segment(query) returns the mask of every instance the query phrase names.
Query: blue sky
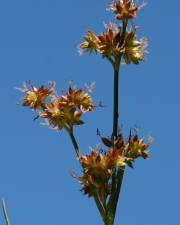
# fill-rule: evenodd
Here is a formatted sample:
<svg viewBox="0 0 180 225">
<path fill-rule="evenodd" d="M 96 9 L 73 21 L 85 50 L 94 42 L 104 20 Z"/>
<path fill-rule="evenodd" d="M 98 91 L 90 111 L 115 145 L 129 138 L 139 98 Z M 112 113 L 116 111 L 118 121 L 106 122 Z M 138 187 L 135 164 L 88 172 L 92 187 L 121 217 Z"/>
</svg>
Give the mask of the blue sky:
<svg viewBox="0 0 180 225">
<path fill-rule="evenodd" d="M 112 112 L 112 90 L 113 84 L 112 67 L 98 56 L 79 56 L 76 47 L 87 28 L 91 28 L 96 32 L 102 32 L 103 22 L 108 22 L 114 17 L 105 10 L 110 1 L 94 1 L 71 0 L 67 1 L 49 0 L 0 0 L 0 77 L 1 115 L 0 138 L 1 142 L 0 155 L 0 197 L 5 197 L 8 207 L 8 211 L 12 225 L 75 225 L 103 224 L 92 200 L 82 195 L 79 184 L 70 175 L 72 170 L 80 171 L 70 142 L 65 132 L 57 133 L 32 121 L 33 115 L 30 110 L 16 106 L 21 95 L 14 87 L 21 86 L 22 81 L 30 80 L 36 85 L 46 84 L 50 80 L 54 80 L 59 91 L 66 89 L 68 80 L 73 80 L 79 87 L 88 82 L 96 81 L 96 88 L 93 94 L 94 102 L 102 101 L 106 106 L 86 115 L 83 119 L 87 122 L 81 127 L 77 127 L 76 132 L 81 148 L 84 153 L 89 151 L 89 146 L 94 146 L 100 142 L 96 134 L 97 127 L 106 135 L 111 134 Z M 179 212 L 180 192 L 179 172 L 180 168 L 179 133 L 180 97 L 179 56 L 180 49 L 179 10 L 180 4 L 178 0 L 168 1 L 159 0 L 154 2 L 149 0 L 147 5 L 140 13 L 136 22 L 140 27 L 139 36 L 147 36 L 149 40 L 148 54 L 145 62 L 137 66 L 122 66 L 120 81 L 120 121 L 126 134 L 131 127 L 138 126 L 143 136 L 154 135 L 154 142 L 151 148 L 151 158 L 146 161 L 140 160 L 136 162 L 135 169 L 126 169 L 118 210 L 117 219 L 115 225 L 161 225 L 180 224 Z M 3 224 L 3 218 L 0 214 L 0 223 Z"/>
</svg>

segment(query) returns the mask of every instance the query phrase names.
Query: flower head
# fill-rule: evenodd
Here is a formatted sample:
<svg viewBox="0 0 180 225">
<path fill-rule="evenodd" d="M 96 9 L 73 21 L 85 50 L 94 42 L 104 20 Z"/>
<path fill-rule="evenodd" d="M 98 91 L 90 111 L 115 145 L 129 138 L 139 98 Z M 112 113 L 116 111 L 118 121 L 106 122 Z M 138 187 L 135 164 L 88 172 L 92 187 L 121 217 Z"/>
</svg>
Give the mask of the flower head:
<svg viewBox="0 0 180 225">
<path fill-rule="evenodd" d="M 135 18 L 137 14 L 138 7 L 136 3 L 132 0 L 116 0 L 109 6 L 109 10 L 111 10 L 114 14 L 115 12 L 116 18 L 116 19 L 120 20 L 131 19 Z"/>
<path fill-rule="evenodd" d="M 66 94 L 59 97 L 53 97 L 51 100 L 50 104 L 46 104 L 46 107 L 43 112 L 40 112 L 39 115 L 40 117 L 45 119 L 48 120 L 48 125 L 53 128 L 59 130 L 63 128 L 71 128 L 76 125 L 80 125 L 84 123 L 83 122 L 80 118 L 82 115 L 88 111 L 92 111 L 94 108 L 91 98 L 88 94 L 81 89 L 77 89 L 77 90 L 70 87 L 68 92 Z"/>
<path fill-rule="evenodd" d="M 137 64 L 141 61 L 145 60 L 144 59 L 145 48 L 147 47 L 147 40 L 144 38 L 137 40 L 136 31 L 137 30 L 133 27 L 130 31 L 126 30 L 124 34 L 122 31 L 122 28 L 113 23 L 109 23 L 111 24 L 105 26 L 105 31 L 99 35 L 96 35 L 92 32 L 88 32 L 87 36 L 84 37 L 84 42 L 79 45 L 79 47 L 82 51 L 86 51 L 92 53 L 93 51 L 100 54 L 103 58 L 107 58 L 110 62 L 114 64 L 117 58 L 123 57 L 125 63 L 128 64 L 132 63 Z M 89 36 L 92 36 L 91 40 L 88 45 L 88 40 L 87 42 Z M 94 48 L 91 48 L 93 44 Z"/>
<path fill-rule="evenodd" d="M 130 131 L 130 134 L 128 140 L 124 139 L 122 133 L 120 132 L 117 138 L 114 140 L 103 137 L 100 136 L 103 143 L 108 147 L 107 151 L 101 151 L 99 147 L 96 148 L 91 151 L 90 154 L 82 155 L 79 159 L 81 165 L 83 169 L 83 175 L 78 178 L 82 186 L 82 191 L 90 197 L 96 192 L 100 197 L 102 201 L 109 195 L 111 194 L 112 174 L 120 169 L 124 169 L 126 165 L 133 167 L 134 160 L 140 157 L 147 159 L 148 157 L 148 152 L 147 150 L 151 143 L 150 139 L 146 144 L 142 138 L 138 138 L 137 131 L 133 136 Z"/>
<path fill-rule="evenodd" d="M 90 53 L 90 54 L 95 51 L 96 53 L 98 50 L 99 40 L 95 33 L 89 30 L 88 30 L 86 35 L 83 36 L 84 41 L 78 46 L 80 54 L 80 56 L 83 52 L 84 49 L 85 51 Z"/>
<path fill-rule="evenodd" d="M 151 142 L 150 140 L 147 144 L 145 143 L 144 142 L 142 138 L 139 139 L 137 134 L 133 135 L 135 136 L 130 135 L 128 142 L 126 146 L 126 148 L 125 152 L 126 156 L 134 160 L 135 159 L 139 157 L 141 157 L 145 159 L 147 159 L 149 155 L 148 156 L 148 152 L 147 150 L 149 146 L 151 143 Z"/>
<path fill-rule="evenodd" d="M 59 96 L 57 94 L 53 83 L 52 81 L 47 89 L 42 85 L 39 89 L 31 85 L 29 89 L 26 83 L 22 89 L 18 88 L 21 91 L 26 94 L 23 98 L 24 102 L 19 105 L 28 106 L 34 110 L 38 113 L 35 119 L 39 118 L 43 118 L 45 121 L 44 125 L 47 125 L 52 128 L 56 130 L 60 130 L 63 128 L 70 129 L 74 126 L 83 124 L 83 121 L 80 119 L 83 114 L 89 111 L 93 111 L 94 107 L 90 96 L 88 92 L 83 91 L 83 89 L 77 89 L 70 87 L 67 93 L 63 95 Z"/>
<path fill-rule="evenodd" d="M 25 84 L 23 89 L 19 88 L 19 90 L 20 90 L 26 94 L 23 98 L 24 102 L 18 105 L 27 106 L 35 110 L 41 109 L 45 107 L 45 101 L 48 96 L 52 93 L 52 86 L 50 86 L 47 88 L 46 89 L 43 85 L 39 88 L 37 88 L 34 86 L 32 84 L 29 90 L 26 84 Z"/>
<path fill-rule="evenodd" d="M 122 156 L 122 152 L 116 149 L 110 149 L 106 152 L 105 153 L 101 153 L 99 152 L 99 148 L 96 148 L 88 155 L 81 156 L 79 160 L 82 166 L 83 170 L 83 174 L 84 175 L 79 178 L 81 184 L 83 188 L 81 189 L 85 192 L 84 193 L 90 195 L 88 196 L 92 196 L 94 191 L 98 192 L 102 199 L 103 198 L 108 197 L 107 196 L 110 192 L 110 184 L 109 182 L 112 177 L 113 171 L 116 168 L 122 168 L 126 165 L 125 161 L 125 157 Z"/>
<path fill-rule="evenodd" d="M 135 28 L 134 28 L 129 31 L 126 31 L 124 44 L 122 52 L 123 52 L 123 57 L 126 64 L 135 63 L 133 64 L 138 64 L 139 62 L 144 60 L 144 56 L 145 50 L 147 46 L 147 40 L 144 38 L 137 40 L 137 37 L 135 31 L 136 31 Z"/>
<path fill-rule="evenodd" d="M 62 105 L 67 106 L 77 108 L 83 112 L 84 113 L 88 111 L 92 111 L 94 108 L 93 103 L 92 105 L 92 100 L 89 94 L 85 92 L 81 89 L 76 90 L 71 87 L 70 87 L 68 92 L 67 94 L 62 96 L 60 100 Z"/>
<path fill-rule="evenodd" d="M 82 113 L 82 112 L 76 110 L 76 108 L 67 106 L 62 103 L 61 98 L 54 98 L 51 103 L 46 105 L 46 110 L 45 108 L 44 112 L 40 112 L 39 115 L 42 118 L 44 118 L 48 120 L 48 124 L 51 125 L 49 126 L 58 130 L 59 130 L 68 126 L 69 127 L 71 127 L 75 125 L 80 125 L 84 123 L 80 120 Z"/>
<path fill-rule="evenodd" d="M 105 31 L 99 35 L 94 34 L 92 31 L 88 31 L 87 35 L 84 36 L 84 42 L 82 42 L 79 46 L 79 47 L 81 50 L 81 52 L 84 51 L 92 53 L 93 52 L 99 53 L 103 57 L 110 57 L 119 55 L 119 48 L 120 34 L 120 30 L 115 24 L 111 23 L 111 24 L 105 26 Z"/>
<path fill-rule="evenodd" d="M 98 49 L 100 54 L 104 57 L 109 57 L 113 56 L 115 57 L 120 55 L 120 46 L 121 32 L 120 28 L 115 25 L 116 24 L 111 23 L 111 24 L 105 26 L 105 31 L 101 34 L 98 37 L 100 41 L 99 49 Z"/>
</svg>

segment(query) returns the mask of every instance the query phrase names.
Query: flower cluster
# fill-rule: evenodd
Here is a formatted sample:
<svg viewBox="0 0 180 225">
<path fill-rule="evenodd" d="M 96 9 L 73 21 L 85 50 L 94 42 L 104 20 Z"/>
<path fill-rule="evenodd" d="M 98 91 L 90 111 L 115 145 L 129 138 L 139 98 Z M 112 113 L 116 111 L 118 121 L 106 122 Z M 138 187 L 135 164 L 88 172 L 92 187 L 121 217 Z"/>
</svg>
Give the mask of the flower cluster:
<svg viewBox="0 0 180 225">
<path fill-rule="evenodd" d="M 125 153 L 127 157 L 133 160 L 139 157 L 141 157 L 145 159 L 149 158 L 148 157 L 148 154 L 147 149 L 149 146 L 151 142 L 151 140 L 149 140 L 149 143 L 145 144 L 142 138 L 140 139 L 139 139 L 137 134 L 133 136 L 130 136 L 127 144 L 125 148 Z"/>
<path fill-rule="evenodd" d="M 124 158 L 121 153 L 121 152 L 114 149 L 111 149 L 105 153 L 104 154 L 100 153 L 98 148 L 95 148 L 89 155 L 85 155 L 80 157 L 80 162 L 82 166 L 83 170 L 83 176 L 79 178 L 81 183 L 83 187 L 82 189 L 86 195 L 87 194 L 89 195 L 87 196 L 92 196 L 95 190 L 97 192 L 102 199 L 106 196 L 107 197 L 110 192 L 110 186 L 109 181 L 112 176 L 113 169 L 118 167 L 122 167 L 125 166 Z"/>
<path fill-rule="evenodd" d="M 111 139 L 105 138 L 101 138 L 104 144 L 110 148 L 102 153 L 99 148 L 94 148 L 89 155 L 85 155 L 81 156 L 79 160 L 82 166 L 83 170 L 83 175 L 79 179 L 82 186 L 82 191 L 90 197 L 97 193 L 100 198 L 103 202 L 107 197 L 107 196 L 111 194 L 112 178 L 113 173 L 118 169 L 122 169 L 123 170 L 126 165 L 133 167 L 133 163 L 135 159 L 139 157 L 143 157 L 144 159 L 148 158 L 148 153 L 147 149 L 151 142 L 145 143 L 142 138 L 138 138 L 138 134 L 132 135 L 130 134 L 128 140 L 123 140 L 121 135 L 118 136 L 114 143 Z M 115 147 L 109 147 L 113 145 Z"/>
<path fill-rule="evenodd" d="M 94 107 L 92 103 L 92 100 L 89 94 L 81 89 L 77 89 L 70 87 L 68 91 L 65 95 L 59 96 L 54 95 L 55 91 L 56 90 L 52 90 L 52 85 L 47 88 L 43 86 L 37 88 L 31 85 L 30 90 L 26 85 L 23 89 L 19 89 L 27 95 L 23 97 L 24 102 L 19 105 L 28 106 L 34 110 L 38 112 L 38 117 L 44 118 L 47 124 L 54 129 L 59 130 L 63 128 L 71 128 L 75 125 L 80 125 L 84 122 L 80 119 L 83 114 L 88 111 L 93 111 Z"/>
<path fill-rule="evenodd" d="M 100 54 L 104 58 L 105 58 L 114 66 L 120 63 L 121 59 L 123 59 L 125 64 L 129 64 L 131 63 L 136 64 L 144 60 L 145 50 L 147 46 L 147 41 L 145 38 L 137 39 L 136 30 L 134 27 L 128 27 L 128 20 L 136 17 L 138 9 L 141 8 L 134 1 L 130 0 L 116 0 L 108 7 L 112 12 L 116 14 L 116 20 L 122 20 L 122 22 L 119 26 L 115 23 L 110 23 L 109 25 L 105 25 L 105 31 L 98 35 L 96 35 L 92 30 L 88 30 L 86 35 L 83 36 L 83 42 L 78 45 L 80 54 L 83 54 L 83 52 L 92 53 L 94 52 Z"/>
<path fill-rule="evenodd" d="M 144 60 L 144 56 L 145 50 L 147 46 L 147 39 L 145 38 L 143 38 L 138 41 L 137 38 L 136 34 L 136 30 L 137 29 L 133 28 L 129 31 L 126 31 L 125 36 L 125 40 L 122 52 L 123 52 L 123 57 L 126 64 L 135 63 L 133 64 L 138 64 L 139 62 Z"/>
<path fill-rule="evenodd" d="M 112 23 L 108 25 L 106 25 L 105 30 L 102 34 L 98 35 L 91 31 L 88 31 L 86 35 L 84 36 L 84 40 L 79 46 L 80 51 L 81 55 L 84 51 L 90 53 L 95 52 L 100 54 L 103 58 L 107 58 L 109 60 L 113 63 L 114 63 L 116 59 L 122 56 L 126 64 L 135 63 L 133 64 L 138 64 L 139 62 L 144 60 L 144 51 L 147 45 L 147 41 L 144 39 L 138 40 L 135 31 L 137 30 L 133 28 L 128 31 L 127 29 L 124 34 L 122 31 L 122 28 Z"/>
<path fill-rule="evenodd" d="M 132 19 L 136 17 L 138 8 L 137 4 L 134 1 L 130 0 L 116 0 L 111 4 L 110 4 L 109 8 L 112 12 L 116 14 L 116 19 L 121 20 L 123 20 Z"/>
<path fill-rule="evenodd" d="M 26 82 L 23 88 L 17 88 L 21 91 L 26 94 L 23 98 L 24 102 L 18 105 L 27 106 L 33 109 L 34 110 L 39 110 L 44 108 L 45 106 L 45 104 L 46 98 L 52 94 L 52 85 L 49 85 L 48 89 L 47 87 L 46 89 L 43 85 L 39 88 L 34 87 L 31 84 L 29 89 L 28 86 L 29 82 Z"/>
</svg>

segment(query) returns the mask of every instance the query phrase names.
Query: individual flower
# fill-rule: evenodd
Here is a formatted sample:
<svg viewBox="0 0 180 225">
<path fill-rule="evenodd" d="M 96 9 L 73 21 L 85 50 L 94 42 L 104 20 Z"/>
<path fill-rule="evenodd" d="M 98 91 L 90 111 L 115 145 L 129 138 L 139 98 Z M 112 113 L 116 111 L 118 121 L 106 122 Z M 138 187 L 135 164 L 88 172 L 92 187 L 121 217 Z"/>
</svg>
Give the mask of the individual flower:
<svg viewBox="0 0 180 225">
<path fill-rule="evenodd" d="M 146 38 L 143 38 L 138 41 L 137 38 L 135 31 L 136 31 L 135 28 L 134 28 L 129 31 L 126 31 L 124 44 L 122 52 L 123 52 L 123 57 L 126 64 L 135 63 L 133 64 L 137 64 L 140 62 L 138 61 L 143 61 L 144 59 L 145 50 L 147 46 L 147 42 Z"/>
<path fill-rule="evenodd" d="M 60 130 L 63 128 L 67 127 L 71 127 L 75 125 L 80 125 L 84 123 L 80 120 L 82 113 L 83 112 L 77 111 L 75 107 L 72 107 L 66 106 L 62 103 L 61 98 L 54 98 L 51 103 L 46 105 L 46 110 L 45 108 L 44 112 L 39 113 L 39 117 L 43 118 L 48 120 L 48 125 L 49 123 L 50 127 Z"/>
<path fill-rule="evenodd" d="M 87 194 L 92 197 L 93 193 L 93 192 L 97 192 L 102 199 L 102 202 L 110 193 L 110 186 L 111 186 L 109 182 L 112 177 L 112 176 L 114 169 L 118 168 L 122 168 L 126 165 L 125 161 L 125 157 L 122 156 L 122 152 L 116 149 L 110 149 L 106 152 L 104 153 L 100 153 L 98 148 L 96 148 L 88 155 L 81 156 L 79 160 L 82 166 L 83 170 L 83 175 L 79 179 L 82 186 L 82 189 L 86 195 Z"/>
<path fill-rule="evenodd" d="M 142 138 L 139 139 L 137 134 L 133 136 L 131 134 L 130 136 L 127 144 L 126 147 L 125 153 L 127 157 L 132 158 L 133 160 L 139 157 L 141 157 L 145 159 L 147 159 L 149 155 L 148 156 L 148 152 L 147 150 L 149 146 L 151 143 L 151 141 L 150 141 L 146 144 Z"/>
<path fill-rule="evenodd" d="M 42 109 L 45 107 L 45 101 L 47 97 L 51 95 L 52 91 L 52 87 L 51 85 L 47 88 L 46 89 L 43 85 L 38 88 L 32 85 L 31 84 L 30 89 L 27 88 L 29 87 L 25 84 L 23 89 L 20 88 L 18 89 L 26 94 L 23 98 L 24 102 L 18 105 L 27 106 L 33 109 L 33 110 Z"/>
<path fill-rule="evenodd" d="M 81 89 L 77 89 L 70 87 L 69 88 L 68 92 L 64 95 L 57 97 L 53 96 L 50 103 L 45 105 L 47 106 L 46 107 L 44 111 L 39 114 L 40 117 L 46 119 L 47 123 L 51 127 L 56 129 L 59 130 L 63 128 L 71 128 L 76 125 L 80 125 L 84 122 L 80 119 L 82 115 L 88 111 L 92 111 L 94 108 L 93 103 L 92 105 L 92 100 L 88 93 L 85 92 Z"/>
<path fill-rule="evenodd" d="M 98 36 L 98 37 L 100 41 L 99 49 L 98 50 L 100 54 L 104 57 L 109 57 L 113 56 L 115 57 L 120 55 L 120 46 L 121 36 L 121 32 L 120 28 L 115 25 L 116 24 L 111 23 L 111 24 L 105 26 L 105 28 L 106 28 L 104 32 Z"/>
<path fill-rule="evenodd" d="M 78 46 L 80 54 L 84 53 L 83 52 L 84 49 L 87 52 L 91 53 L 95 51 L 96 53 L 98 50 L 99 40 L 95 33 L 93 32 L 89 30 L 88 29 L 87 33 L 88 34 L 83 36 L 84 42 L 83 42 Z"/>
<path fill-rule="evenodd" d="M 109 10 L 111 10 L 114 14 L 115 12 L 116 18 L 116 19 L 121 20 L 126 20 L 135 18 L 137 14 L 138 6 L 133 0 L 116 0 L 109 6 Z"/>
<path fill-rule="evenodd" d="M 80 51 L 83 52 L 83 51 L 93 53 L 91 52 L 96 52 L 102 55 L 102 57 L 107 57 L 107 58 L 119 55 L 120 51 L 119 53 L 120 34 L 120 30 L 115 24 L 111 23 L 111 24 L 105 26 L 105 30 L 102 34 L 98 35 L 94 34 L 92 31 L 88 31 L 87 35 L 84 36 L 84 42 L 82 42 L 79 46 Z M 93 49 L 92 47 L 93 45 Z"/>
<path fill-rule="evenodd" d="M 84 113 L 88 111 L 92 111 L 94 108 L 93 103 L 92 105 L 92 100 L 89 94 L 85 92 L 81 89 L 76 90 L 71 87 L 70 86 L 68 93 L 65 95 L 61 96 L 61 100 L 60 98 L 61 104 L 63 104 L 65 106 L 73 107 L 77 108 L 76 107 Z"/>
</svg>

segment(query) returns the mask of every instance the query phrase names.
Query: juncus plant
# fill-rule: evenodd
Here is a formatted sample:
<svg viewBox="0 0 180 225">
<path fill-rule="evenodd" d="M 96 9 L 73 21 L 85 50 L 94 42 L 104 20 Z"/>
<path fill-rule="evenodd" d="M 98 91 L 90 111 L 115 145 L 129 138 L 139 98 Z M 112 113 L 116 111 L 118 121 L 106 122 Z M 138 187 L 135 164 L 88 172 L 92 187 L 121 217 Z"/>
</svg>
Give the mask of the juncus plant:
<svg viewBox="0 0 180 225">
<path fill-rule="evenodd" d="M 115 17 L 112 22 L 106 25 L 103 32 L 99 34 L 95 34 L 91 29 L 83 36 L 83 41 L 78 45 L 78 49 L 81 55 L 85 53 L 94 53 L 99 55 L 110 63 L 113 69 L 114 76 L 113 101 L 113 118 L 112 131 L 108 137 L 101 136 L 99 129 L 97 132 L 102 142 L 102 146 L 95 147 L 90 153 L 82 154 L 74 134 L 74 127 L 83 125 L 84 121 L 82 120 L 84 113 L 93 112 L 96 108 L 91 97 L 91 92 L 86 88 L 75 88 L 70 84 L 67 91 L 61 95 L 57 95 L 53 81 L 46 87 L 42 85 L 38 88 L 32 85 L 31 82 L 26 82 L 23 87 L 18 89 L 24 93 L 23 100 L 19 105 L 32 109 L 36 114 L 34 119 L 42 119 L 46 125 L 59 132 L 63 129 L 67 132 L 71 140 L 82 171 L 82 175 L 72 174 L 79 182 L 81 186 L 81 191 L 90 198 L 94 199 L 95 203 L 105 225 L 113 225 L 115 220 L 116 210 L 121 188 L 125 169 L 128 166 L 132 168 L 136 159 L 140 157 L 144 159 L 149 158 L 148 149 L 151 143 L 150 139 L 145 143 L 142 137 L 139 137 L 137 130 L 130 129 L 129 136 L 125 138 L 119 126 L 118 120 L 119 76 L 120 69 L 122 64 L 138 64 L 144 60 L 147 46 L 147 38 L 137 39 L 137 28 L 134 24 L 134 20 L 137 16 L 144 3 L 141 5 L 132 0 L 115 0 L 109 5 L 108 9 Z M 4 214 L 6 216 L 5 206 L 3 204 Z"/>
</svg>

